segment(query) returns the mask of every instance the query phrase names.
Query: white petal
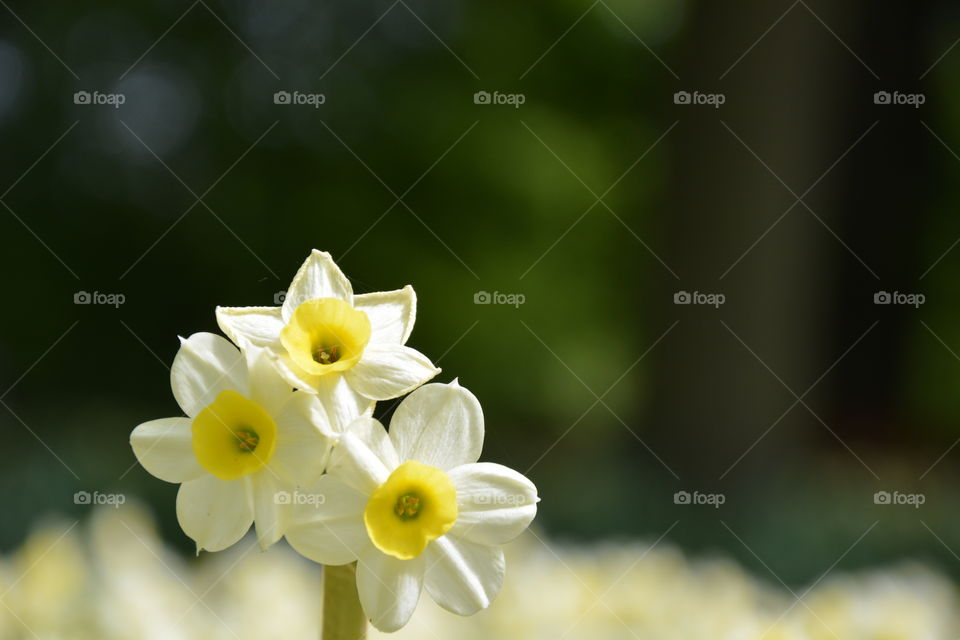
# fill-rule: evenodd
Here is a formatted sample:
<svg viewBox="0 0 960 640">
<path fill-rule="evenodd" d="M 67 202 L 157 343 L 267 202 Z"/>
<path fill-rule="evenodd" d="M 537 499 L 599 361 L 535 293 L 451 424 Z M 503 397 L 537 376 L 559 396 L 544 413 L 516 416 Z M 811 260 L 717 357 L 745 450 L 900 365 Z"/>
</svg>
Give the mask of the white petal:
<svg viewBox="0 0 960 640">
<path fill-rule="evenodd" d="M 282 499 L 283 492 L 289 494 L 293 486 L 280 480 L 268 468 L 260 471 L 251 478 L 254 506 L 254 518 L 258 542 L 261 550 L 265 550 L 279 540 L 284 534 L 290 522 L 292 514 L 292 507 L 290 503 Z"/>
<path fill-rule="evenodd" d="M 371 545 L 364 550 L 359 559 L 357 571 L 357 585 L 359 598 L 365 613 L 375 627 L 383 632 L 392 632 L 400 629 L 408 622 L 416 607 L 423 586 L 424 559 L 423 555 L 411 560 L 400 560 L 381 552 Z"/>
<path fill-rule="evenodd" d="M 179 483 L 188 481 L 199 477 L 206 473 L 197 461 L 192 448 L 191 420 L 187 418 L 167 418 L 150 421 L 137 426 L 131 434 L 131 445 L 138 461 L 150 474 L 166 482 Z"/>
<path fill-rule="evenodd" d="M 430 543 L 425 553 L 428 568 L 426 573 L 425 584 L 428 593 L 441 607 L 460 615 L 471 615 L 489 606 L 501 588 L 505 571 L 504 556 L 501 547 L 482 545 L 453 537 L 448 534 Z"/>
<path fill-rule="evenodd" d="M 385 292 L 377 292 L 354 296 L 354 307 L 367 313 L 371 325 L 372 333 L 370 343 L 377 343 L 406 344 L 414 325 L 416 314 L 416 296 L 412 287 L 408 285 L 402 289 Z"/>
<path fill-rule="evenodd" d="M 251 492 L 248 478 L 225 482 L 209 474 L 181 485 L 177 496 L 176 507 L 178 520 L 185 533 L 197 543 L 197 550 L 220 551 L 239 541 L 250 527 L 254 516 Z"/>
<path fill-rule="evenodd" d="M 278 372 L 292 387 L 314 393 L 320 380 L 321 376 L 310 374 L 302 370 L 285 351 L 281 353 L 273 353 L 273 360 Z"/>
<path fill-rule="evenodd" d="M 286 353 L 274 358 L 274 364 L 281 375 L 288 383 L 299 390 L 316 394 L 321 400 L 328 413 L 330 423 L 335 433 L 341 433 L 356 417 L 372 414 L 376 401 L 363 396 L 351 387 L 343 374 L 333 373 L 321 376 L 309 374 L 298 367 Z"/>
<path fill-rule="evenodd" d="M 240 351 L 225 338 L 211 333 L 195 333 L 185 340 L 181 338 L 181 344 L 171 368 L 171 385 L 173 393 L 180 407 L 191 418 L 212 402 L 222 390 L 232 389 L 246 396 L 248 390 L 247 379 L 247 367 Z"/>
<path fill-rule="evenodd" d="M 258 404 L 268 413 L 272 415 L 278 413 L 291 398 L 293 391 L 293 387 L 285 378 L 280 375 L 268 350 L 255 347 L 251 347 L 245 353 L 248 371 L 249 398 Z"/>
<path fill-rule="evenodd" d="M 406 346 L 394 344 L 369 344 L 365 349 L 359 362 L 344 374 L 351 387 L 365 397 L 377 400 L 385 400 L 401 396 L 411 391 L 440 373 L 440 369 L 436 368 L 429 359 L 418 351 Z"/>
<path fill-rule="evenodd" d="M 330 413 L 327 408 L 318 396 L 307 391 L 297 390 L 295 393 L 296 405 L 299 409 L 307 418 L 314 427 L 328 438 L 335 439 L 339 437 L 341 430 L 335 429 L 330 417 Z M 289 410 L 290 405 L 285 406 L 285 410 Z"/>
<path fill-rule="evenodd" d="M 483 415 L 479 402 L 473 394 L 455 381 L 449 384 L 433 383 L 419 388 L 403 400 L 395 412 L 390 424 L 390 437 L 394 444 L 401 460 L 414 460 L 446 470 L 464 464 L 476 462 L 482 450 L 484 431 Z"/>
<path fill-rule="evenodd" d="M 375 401 L 361 395 L 352 389 L 342 374 L 330 374 L 325 376 L 319 376 L 313 390 L 320 399 L 327 411 L 333 431 L 338 434 L 343 432 L 356 418 L 365 415 L 371 415 L 374 409 Z"/>
<path fill-rule="evenodd" d="M 301 266 L 287 291 L 282 308 L 282 317 L 284 322 L 288 322 L 297 306 L 306 301 L 317 298 L 337 298 L 352 304 L 353 300 L 352 286 L 349 281 L 333 260 L 329 253 L 319 251 L 314 249 L 311 254 Z"/>
<path fill-rule="evenodd" d="M 536 515 L 538 498 L 536 487 L 523 475 L 502 465 L 491 463 L 476 463 L 463 465 L 450 470 L 448 474 L 456 489 L 459 515 L 450 534 L 478 543 L 490 545 L 500 545 L 512 540 L 525 530 Z"/>
<path fill-rule="evenodd" d="M 366 532 L 362 515 L 369 497 L 328 475 L 324 475 L 313 484 L 290 495 L 290 500 L 293 504 L 293 519 L 286 532 L 286 537 L 291 546 L 304 557 L 322 564 L 339 565 L 355 561 L 362 550 L 371 544 Z"/>
<path fill-rule="evenodd" d="M 314 416 L 326 420 L 326 413 L 319 405 L 319 401 L 312 395 L 297 390 L 279 414 L 275 415 L 277 430 L 276 448 L 268 466 L 285 480 L 299 486 L 305 486 L 316 480 L 322 473 L 327 463 L 331 445 L 329 426 L 326 422 L 319 424 L 315 421 Z"/>
<path fill-rule="evenodd" d="M 262 347 L 278 346 L 280 338 L 280 333 L 284 326 L 280 307 L 216 307 L 216 318 L 221 329 L 235 344 L 245 349 L 251 346 Z"/>
<path fill-rule="evenodd" d="M 387 479 L 390 473 L 397 465 L 396 453 L 390 443 L 383 426 L 373 418 L 362 417 L 352 423 L 333 450 L 328 467 L 328 473 L 365 494 L 369 495 Z"/>
<path fill-rule="evenodd" d="M 366 445 L 390 472 L 400 465 L 401 461 L 396 450 L 385 429 L 379 421 L 373 418 L 365 416 L 354 421 L 348 427 L 349 432 Z"/>
</svg>

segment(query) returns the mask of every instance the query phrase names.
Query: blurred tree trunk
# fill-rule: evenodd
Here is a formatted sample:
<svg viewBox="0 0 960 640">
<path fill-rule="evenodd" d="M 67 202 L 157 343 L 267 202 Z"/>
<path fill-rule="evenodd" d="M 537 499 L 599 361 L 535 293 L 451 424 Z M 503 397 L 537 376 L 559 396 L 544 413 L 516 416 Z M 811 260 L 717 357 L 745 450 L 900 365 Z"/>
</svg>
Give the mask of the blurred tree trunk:
<svg viewBox="0 0 960 640">
<path fill-rule="evenodd" d="M 852 99 L 844 85 L 850 74 L 870 74 L 801 3 L 771 28 L 790 5 L 753 0 L 735 4 L 705 2 L 691 4 L 692 14 L 680 51 L 690 52 L 679 70 L 678 90 L 724 93 L 727 101 L 718 109 L 702 106 L 675 106 L 673 117 L 680 120 L 672 142 L 675 159 L 669 211 L 664 217 L 670 242 L 664 258 L 681 279 L 665 279 L 658 308 L 665 309 L 663 326 L 680 319 L 672 335 L 653 353 L 656 390 L 651 423 L 659 436 L 654 444 L 681 477 L 680 484 L 696 488 L 750 480 L 759 465 L 778 462 L 821 425 L 798 404 L 733 469 L 723 483 L 718 480 L 796 400 L 777 378 L 801 396 L 842 351 L 833 352 L 825 331 L 825 311 L 834 296 L 830 271 L 836 262 L 854 259 L 790 192 L 800 197 L 870 124 L 847 130 L 842 106 Z M 836 176 L 830 174 L 803 199 L 837 234 L 841 225 Z M 852 3 L 810 3 L 819 16 L 856 50 L 856 6 Z M 727 302 L 720 308 L 668 304 L 676 290 L 724 293 Z M 818 398 L 835 379 L 826 379 L 804 401 L 822 415 Z"/>
</svg>

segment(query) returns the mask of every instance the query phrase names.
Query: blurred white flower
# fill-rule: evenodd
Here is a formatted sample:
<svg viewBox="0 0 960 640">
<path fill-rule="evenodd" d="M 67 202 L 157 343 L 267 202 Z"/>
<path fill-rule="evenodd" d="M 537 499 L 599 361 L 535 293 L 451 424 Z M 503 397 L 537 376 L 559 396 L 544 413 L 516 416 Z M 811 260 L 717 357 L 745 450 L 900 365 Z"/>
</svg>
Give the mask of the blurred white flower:
<svg viewBox="0 0 960 640">
<path fill-rule="evenodd" d="M 504 555 L 500 546 L 522 533 L 536 515 L 538 497 L 534 485 L 522 475 L 501 465 L 476 462 L 481 452 L 484 434 L 483 416 L 478 400 L 455 381 L 450 384 L 427 384 L 403 399 L 392 419 L 389 433 L 373 418 L 360 418 L 352 424 L 333 451 L 327 474 L 302 492 L 317 497 L 316 506 L 297 505 L 286 539 L 303 555 L 320 563 L 334 565 L 358 561 L 357 586 L 362 607 L 376 628 L 391 632 L 404 626 L 412 616 L 423 587 L 444 609 L 467 616 L 489 606 L 500 589 L 504 575 Z"/>
<path fill-rule="evenodd" d="M 190 569 L 180 555 L 165 547 L 156 532 L 154 522 L 147 512 L 134 501 L 119 508 L 106 508 L 98 510 L 93 517 L 90 529 L 89 543 L 97 577 L 94 583 L 97 595 L 94 608 L 99 622 L 97 637 L 120 640 L 130 638 L 146 640 L 189 640 L 212 623 L 210 613 L 198 603 L 189 586 L 192 578 Z"/>
<path fill-rule="evenodd" d="M 88 603 L 90 596 L 85 587 L 92 574 L 84 553 L 76 522 L 55 521 L 47 523 L 35 530 L 13 556 L 11 566 L 13 579 L 2 595 L 3 609 L 11 614 L 10 625 L 15 631 L 12 637 L 67 637 L 64 632 L 74 627 L 83 628 L 91 623 Z"/>
<path fill-rule="evenodd" d="M 894 571 L 869 573 L 857 576 L 838 576 L 828 580 L 807 599 L 808 609 L 803 619 L 808 638 L 818 640 L 836 637 L 849 638 L 876 638 L 886 640 L 934 640 L 957 637 L 956 616 L 960 608 L 951 585 L 943 578 L 919 567 L 906 565 Z"/>
<path fill-rule="evenodd" d="M 188 417 L 155 420 L 137 426 L 131 436 L 131 444 L 138 460 L 149 473 L 167 482 L 181 483 L 177 498 L 177 517 L 185 533 L 197 542 L 197 550 L 219 551 L 237 542 L 255 521 L 259 544 L 265 549 L 283 536 L 291 510 L 289 496 L 298 486 L 313 482 L 323 471 L 333 431 L 328 413 L 314 395 L 292 389 L 273 369 L 266 354 L 256 348 L 242 353 L 225 339 L 210 333 L 198 333 L 183 341 L 171 368 L 171 386 L 177 402 Z"/>
<path fill-rule="evenodd" d="M 729 560 L 691 560 L 665 542 L 656 545 L 634 542 L 576 545 L 555 543 L 541 533 L 524 533 L 504 550 L 511 567 L 496 602 L 467 621 L 452 616 L 428 599 L 418 607 L 408 625 L 394 634 L 370 631 L 370 639 L 417 640 L 424 638 L 556 640 L 704 640 L 953 640 L 960 637 L 960 597 L 954 584 L 933 571 L 912 565 L 827 577 L 798 603 L 790 592 L 760 580 Z M 0 557 L 0 639 L 81 640 L 259 640 L 264 637 L 317 638 L 322 583 L 316 566 L 280 543 L 260 554 L 255 540 L 247 540 L 224 553 L 186 559 L 162 544 L 151 518 L 132 499 L 118 508 L 99 507 L 89 526 L 58 521 L 39 528 L 9 557 Z"/>
<path fill-rule="evenodd" d="M 299 269 L 286 293 L 281 307 L 217 307 L 216 314 L 221 330 L 243 349 L 258 347 L 268 350 L 278 371 L 294 387 L 320 394 L 338 416 L 337 424 L 346 426 L 355 416 L 371 411 L 374 401 L 398 397 L 413 390 L 440 372 L 425 355 L 405 345 L 413 328 L 416 315 L 416 296 L 411 286 L 399 290 L 355 295 L 350 282 L 327 253 L 314 250 Z"/>
</svg>

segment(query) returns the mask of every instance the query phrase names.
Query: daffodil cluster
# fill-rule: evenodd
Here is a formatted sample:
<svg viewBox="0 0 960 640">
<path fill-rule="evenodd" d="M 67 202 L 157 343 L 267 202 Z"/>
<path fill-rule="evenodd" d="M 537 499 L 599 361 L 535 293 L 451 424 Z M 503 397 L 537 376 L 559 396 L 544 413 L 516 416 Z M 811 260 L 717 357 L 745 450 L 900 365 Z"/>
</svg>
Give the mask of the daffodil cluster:
<svg viewBox="0 0 960 640">
<path fill-rule="evenodd" d="M 162 480 L 179 484 L 176 516 L 199 550 L 218 551 L 234 545 L 253 524 L 262 550 L 285 536 L 301 555 L 329 566 L 357 562 L 357 589 L 366 616 L 382 631 L 396 631 L 410 620 L 423 587 L 441 607 L 466 616 L 490 605 L 505 576 L 502 545 L 519 535 L 534 520 L 538 499 L 535 486 L 521 474 L 500 465 L 478 462 L 484 439 L 483 413 L 476 397 L 456 382 L 425 384 L 441 371 L 424 355 L 406 345 L 416 318 L 416 297 L 413 288 L 357 295 L 329 254 L 314 250 L 295 276 L 280 307 L 217 307 L 217 323 L 230 340 L 207 332 L 183 338 L 171 370 L 172 393 L 185 416 L 145 422 L 134 429 L 130 443 L 143 468 Z M 373 416 L 376 402 L 405 396 L 394 412 L 389 432 Z"/>
</svg>

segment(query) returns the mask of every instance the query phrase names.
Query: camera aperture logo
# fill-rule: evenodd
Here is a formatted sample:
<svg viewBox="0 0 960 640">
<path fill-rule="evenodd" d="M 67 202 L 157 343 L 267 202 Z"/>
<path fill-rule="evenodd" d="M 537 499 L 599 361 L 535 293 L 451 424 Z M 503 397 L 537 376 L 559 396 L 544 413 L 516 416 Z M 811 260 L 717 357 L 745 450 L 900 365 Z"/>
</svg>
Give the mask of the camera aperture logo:
<svg viewBox="0 0 960 640">
<path fill-rule="evenodd" d="M 721 93 L 708 93 L 697 91 L 690 92 L 681 90 L 674 93 L 673 98 L 674 105 L 703 105 L 712 106 L 717 109 L 726 102 L 725 94 Z"/>
<path fill-rule="evenodd" d="M 281 90 L 274 93 L 273 98 L 274 104 L 281 105 L 293 105 L 297 106 L 304 105 L 311 106 L 317 109 L 327 101 L 324 93 L 303 93 L 299 91 L 290 92 Z"/>
<path fill-rule="evenodd" d="M 118 508 L 126 502 L 125 494 L 119 493 L 114 494 L 110 493 L 101 493 L 98 491 L 91 492 L 85 491 L 78 491 L 73 496 L 73 503 L 79 505 L 106 505 Z"/>
<path fill-rule="evenodd" d="M 281 290 L 274 293 L 273 298 L 274 305 L 281 306 L 283 305 L 289 300 L 293 307 L 296 307 L 312 298 L 302 295 L 298 297 L 289 297 L 287 290 Z"/>
<path fill-rule="evenodd" d="M 887 492 L 889 491 L 879 491 L 874 494 L 873 499 L 874 504 L 887 506 L 891 505 L 896 506 L 906 505 L 918 509 L 925 503 L 926 499 L 925 494 L 921 493 L 903 493 L 899 491 Z"/>
<path fill-rule="evenodd" d="M 102 305 L 113 306 L 117 308 L 125 303 L 125 295 L 121 293 L 103 293 L 96 291 L 92 292 L 82 291 L 75 292 L 73 299 L 75 305 Z"/>
<path fill-rule="evenodd" d="M 318 508 L 325 503 L 325 495 L 314 493 L 302 493 L 298 491 L 291 492 L 285 491 L 279 491 L 274 494 L 274 503 L 280 505 L 311 505 Z"/>
<path fill-rule="evenodd" d="M 897 91 L 890 92 L 881 90 L 874 93 L 873 100 L 874 104 L 879 105 L 898 105 L 911 106 L 917 109 L 927 101 L 924 93 L 904 93 Z"/>
<path fill-rule="evenodd" d="M 724 304 L 726 299 L 724 294 L 720 293 L 711 293 L 695 291 L 691 293 L 686 291 L 679 291 L 674 294 L 673 298 L 674 304 L 681 305 L 705 305 L 717 308 Z"/>
<path fill-rule="evenodd" d="M 477 105 L 509 105 L 518 108 L 525 103 L 525 94 L 519 93 L 502 93 L 498 91 L 489 92 L 481 90 L 473 94 L 473 102 Z"/>
<path fill-rule="evenodd" d="M 525 295 L 520 293 L 505 293 L 497 291 L 492 292 L 484 291 L 479 291 L 475 293 L 473 298 L 474 304 L 481 305 L 508 305 L 516 308 L 525 303 Z"/>
<path fill-rule="evenodd" d="M 879 305 L 899 305 L 912 306 L 916 309 L 925 303 L 925 295 L 920 293 L 906 293 L 895 291 L 891 292 L 883 291 L 877 291 L 874 295 L 874 304 Z"/>
<path fill-rule="evenodd" d="M 126 99 L 125 95 L 121 93 L 102 93 L 98 91 L 89 92 L 83 90 L 74 92 L 73 99 L 74 104 L 81 105 L 93 105 L 97 106 L 106 105 L 111 106 L 117 109 L 125 103 Z"/>
<path fill-rule="evenodd" d="M 674 504 L 679 505 L 706 505 L 718 509 L 727 501 L 724 493 L 702 493 L 698 491 L 689 492 L 681 490 L 675 493 L 673 497 Z"/>
</svg>

